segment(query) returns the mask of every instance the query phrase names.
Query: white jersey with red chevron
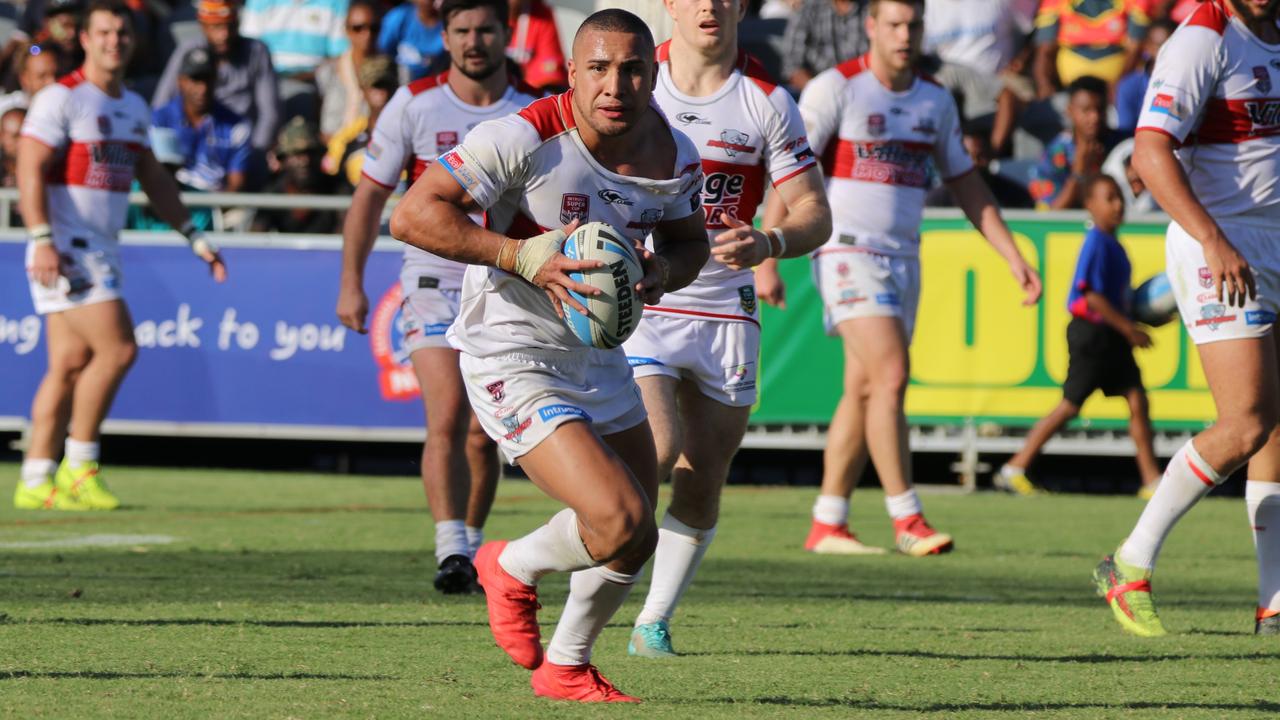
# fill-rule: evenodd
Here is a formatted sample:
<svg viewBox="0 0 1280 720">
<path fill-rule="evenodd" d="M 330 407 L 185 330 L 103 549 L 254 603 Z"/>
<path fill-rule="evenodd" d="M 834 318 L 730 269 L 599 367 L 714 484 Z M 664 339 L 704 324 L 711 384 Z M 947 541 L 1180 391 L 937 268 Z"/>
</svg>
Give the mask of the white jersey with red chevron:
<svg viewBox="0 0 1280 720">
<path fill-rule="evenodd" d="M 1280 45 L 1267 45 L 1259 40 L 1222 0 L 1206 0 L 1187 17 L 1162 48 L 1154 68 L 1137 129 L 1168 134 L 1181 145 L 1176 152 L 1200 202 L 1214 218 L 1243 217 L 1275 218 L 1280 215 L 1280 84 Z"/>
<path fill-rule="evenodd" d="M 880 82 L 868 67 L 869 57 L 864 55 L 823 72 L 806 85 L 799 102 L 812 149 L 821 158 L 827 180 L 827 191 L 833 215 L 833 236 L 817 253 L 834 249 L 863 250 L 891 256 L 917 257 L 925 197 L 935 177 L 948 181 L 973 170 L 973 165 L 962 144 L 957 106 L 947 90 L 924 77 L 916 77 L 907 91 L 893 92 Z"/>
<path fill-rule="evenodd" d="M 515 238 L 527 238 L 576 220 L 608 222 L 631 240 L 642 241 L 661 221 L 682 219 L 699 211 L 703 177 L 696 147 L 688 137 L 667 125 L 677 150 L 670 178 L 658 180 L 621 175 L 605 168 L 590 153 L 578 133 L 572 110 L 572 91 L 538 100 L 514 115 L 480 124 L 454 149 L 439 159 L 485 212 L 487 227 Z M 467 267 L 459 314 L 447 335 L 452 346 L 477 357 L 538 349 L 562 351 L 588 350 L 557 316 L 545 292 L 517 276 L 486 266 Z"/>
<path fill-rule="evenodd" d="M 751 224 L 764 195 L 766 181 L 778 185 L 816 165 L 799 111 L 786 89 L 771 81 L 758 61 L 741 51 L 731 77 L 714 94 L 695 98 L 679 92 L 671 77 L 668 40 L 656 49 L 660 68 L 653 97 L 670 121 L 697 144 L 705 175 L 703 199 L 709 241 L 727 230 L 726 216 Z M 754 318 L 757 313 L 752 270 L 733 271 L 712 256 L 693 284 L 679 291 L 665 295 L 661 305 L 650 310 L 722 319 Z"/>
<path fill-rule="evenodd" d="M 130 190 L 139 156 L 149 146 L 148 135 L 150 112 L 144 100 L 137 94 L 125 89 L 119 97 L 113 97 L 86 79 L 79 69 L 36 93 L 20 133 L 56 150 L 55 161 L 46 176 L 47 208 L 55 242 L 60 249 L 70 247 L 75 240 L 78 247 L 114 250 L 118 242 L 118 234 L 125 224 Z"/>
<path fill-rule="evenodd" d="M 497 102 L 487 106 L 474 106 L 461 101 L 448 84 L 448 71 L 424 78 L 399 88 L 379 116 L 371 141 L 366 148 L 362 176 L 386 188 L 395 188 L 406 170 L 410 183 L 414 182 L 436 158 L 455 147 L 468 132 L 482 122 L 502 117 L 518 111 L 538 97 L 536 90 L 514 82 Z M 433 287 L 455 291 L 461 287 L 465 265 L 444 259 L 406 244 L 402 274 L 408 287 L 402 288 L 406 294 L 417 288 L 420 278 L 431 278 Z"/>
</svg>

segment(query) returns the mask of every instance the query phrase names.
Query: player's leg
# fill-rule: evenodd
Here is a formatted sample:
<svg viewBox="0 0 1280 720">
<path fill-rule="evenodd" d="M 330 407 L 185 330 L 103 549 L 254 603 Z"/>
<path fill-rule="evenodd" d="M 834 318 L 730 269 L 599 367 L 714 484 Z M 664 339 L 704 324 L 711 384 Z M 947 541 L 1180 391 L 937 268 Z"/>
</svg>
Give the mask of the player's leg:
<svg viewBox="0 0 1280 720">
<path fill-rule="evenodd" d="M 642 610 L 637 618 L 629 647 L 629 654 L 651 657 L 674 656 L 668 624 L 716 534 L 722 489 L 732 460 L 746 432 L 755 386 L 749 396 L 734 399 L 748 404 L 733 405 L 709 396 L 693 381 L 684 381 L 679 388 L 679 409 L 684 429 L 683 449 L 671 474 L 672 499 L 659 527 L 650 588 Z M 753 351 L 759 343 L 751 343 Z"/>
<path fill-rule="evenodd" d="M 58 493 L 53 481 L 58 453 L 66 434 L 71 412 L 71 403 L 75 384 L 91 356 L 88 343 L 73 333 L 62 312 L 45 315 L 48 367 L 33 399 L 27 447 L 21 471 L 21 479 L 15 491 L 14 507 L 26 509 L 88 509 L 66 494 Z"/>
<path fill-rule="evenodd" d="M 668 374 L 653 374 L 636 377 L 636 383 L 639 388 L 646 409 L 654 443 L 658 482 L 671 477 L 682 450 L 682 423 L 677 406 L 677 388 L 680 382 L 676 376 Z"/>
<path fill-rule="evenodd" d="M 72 308 L 62 313 L 71 331 L 88 345 L 91 356 L 74 385 L 69 432 L 65 447 L 65 454 L 55 479 L 61 491 L 96 509 L 113 509 L 119 506 L 119 501 L 105 486 L 98 474 L 99 442 L 101 424 L 108 413 L 120 384 L 136 358 L 137 352 L 131 316 L 123 300 L 113 299 Z"/>
<path fill-rule="evenodd" d="M 1142 484 L 1139 496 L 1149 499 L 1160 479 L 1161 473 L 1154 451 L 1154 433 L 1150 419 L 1149 402 L 1144 389 L 1139 387 L 1126 391 L 1125 396 L 1130 410 L 1129 433 L 1135 445 L 1135 456 Z"/>
<path fill-rule="evenodd" d="M 1058 431 L 1079 414 L 1080 405 L 1064 397 L 1055 408 L 1032 427 L 1018 452 L 1002 467 L 993 480 L 996 488 L 1022 495 L 1034 495 L 1041 491 L 1026 477 L 1026 471 L 1038 456 L 1044 446 Z"/>
<path fill-rule="evenodd" d="M 1252 530 L 1259 571 L 1258 607 L 1255 619 L 1255 633 L 1266 635 L 1280 635 L 1280 425 L 1273 429 L 1265 446 L 1249 460 L 1245 497 L 1249 523 Z M 1280 347 L 1280 335 L 1272 331 L 1272 340 Z M 1276 355 L 1280 359 L 1280 348 Z"/>
<path fill-rule="evenodd" d="M 445 593 L 468 592 L 475 576 L 471 561 L 471 552 L 465 528 L 470 476 L 467 461 L 466 447 L 471 416 L 458 366 L 458 352 L 446 347 L 422 347 L 413 351 L 410 358 L 421 389 L 425 408 L 427 432 L 421 458 L 421 477 L 435 526 L 435 552 L 438 568 L 434 581 L 435 588 Z"/>
<path fill-rule="evenodd" d="M 501 469 L 497 446 L 487 435 L 473 413 L 469 413 L 469 427 L 466 443 L 466 455 L 470 476 L 470 492 L 467 503 L 465 528 L 470 555 L 474 558 L 475 553 L 483 542 L 483 529 L 494 502 Z"/>
</svg>

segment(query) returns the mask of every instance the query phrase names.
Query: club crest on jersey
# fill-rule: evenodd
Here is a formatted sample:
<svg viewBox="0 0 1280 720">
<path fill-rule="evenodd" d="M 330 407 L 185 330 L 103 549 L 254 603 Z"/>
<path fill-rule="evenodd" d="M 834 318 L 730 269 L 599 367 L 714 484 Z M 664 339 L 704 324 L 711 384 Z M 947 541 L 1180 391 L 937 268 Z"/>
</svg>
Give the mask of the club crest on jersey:
<svg viewBox="0 0 1280 720">
<path fill-rule="evenodd" d="M 743 311 L 749 315 L 754 315 L 757 309 L 757 303 L 754 286 L 746 285 L 738 288 L 738 292 L 740 300 L 740 305 Z"/>
<path fill-rule="evenodd" d="M 1260 65 L 1252 67 L 1252 72 L 1256 82 L 1255 87 L 1258 92 L 1263 95 L 1269 94 L 1272 88 L 1272 83 L 1269 70 L 1266 66 Z"/>
<path fill-rule="evenodd" d="M 1224 304 L 1214 303 L 1201 306 L 1201 318 L 1196 320 L 1196 326 L 1208 326 L 1211 331 L 1216 331 L 1219 325 L 1228 322 L 1236 320 L 1237 315 L 1226 315 L 1226 307 Z"/>
<path fill-rule="evenodd" d="M 756 148 L 747 144 L 751 137 L 746 133 L 733 129 L 726 129 L 721 132 L 719 140 L 709 140 L 706 145 L 724 150 L 729 157 L 736 157 L 738 153 L 754 153 Z"/>
<path fill-rule="evenodd" d="M 678 121 L 685 125 L 711 125 L 710 121 L 704 118 L 700 115 L 696 113 L 687 111 L 679 113 L 675 116 Z"/>
<path fill-rule="evenodd" d="M 880 113 L 874 113 L 867 116 L 867 130 L 868 134 L 874 137 L 878 137 L 884 135 L 887 129 L 887 121 L 885 115 Z"/>
<path fill-rule="evenodd" d="M 609 204 L 614 205 L 633 206 L 634 202 L 630 200 L 620 192 L 611 188 L 605 188 L 598 191 L 597 195 L 600 199 Z"/>
<path fill-rule="evenodd" d="M 112 131 L 112 123 L 110 118 L 106 115 L 99 115 L 97 118 L 97 125 L 100 132 L 104 135 L 111 135 Z"/>
<path fill-rule="evenodd" d="M 442 131 L 436 133 L 436 149 L 437 153 L 443 153 L 453 149 L 458 143 L 459 138 L 457 132 L 451 131 Z"/>
<path fill-rule="evenodd" d="M 495 403 L 501 403 L 505 398 L 505 381 L 499 380 L 485 385 L 485 389 L 491 396 Z"/>
<path fill-rule="evenodd" d="M 1212 274 L 1208 267 L 1200 267 L 1198 270 L 1198 277 L 1200 285 L 1205 288 L 1212 288 L 1214 285 L 1214 279 Z"/>
<path fill-rule="evenodd" d="M 561 223 L 567 225 L 575 220 L 586 221 L 589 215 L 590 199 L 588 195 L 577 193 L 563 193 L 560 217 Z"/>
</svg>

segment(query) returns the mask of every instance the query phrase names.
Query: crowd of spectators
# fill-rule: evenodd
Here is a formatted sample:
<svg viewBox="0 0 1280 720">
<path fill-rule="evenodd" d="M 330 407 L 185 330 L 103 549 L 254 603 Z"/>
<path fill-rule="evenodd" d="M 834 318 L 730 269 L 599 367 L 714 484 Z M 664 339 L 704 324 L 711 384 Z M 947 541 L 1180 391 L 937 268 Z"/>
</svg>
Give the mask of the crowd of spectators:
<svg viewBox="0 0 1280 720">
<path fill-rule="evenodd" d="M 153 106 L 152 145 L 185 190 L 215 192 L 349 193 L 359 177 L 360 162 L 378 114 L 398 85 L 448 69 L 436 0 L 123 0 L 133 12 L 136 48 L 126 81 Z M 1135 211 L 1158 210 L 1131 168 L 1132 136 L 1156 53 L 1181 19 L 1194 10 L 1198 0 L 931 0 L 926 4 L 924 72 L 954 92 L 964 118 L 965 146 L 1005 207 L 1080 208 L 1080 178 L 1102 171 L 1116 177 Z M 13 147 L 31 95 L 79 65 L 83 56 L 75 32 L 86 0 L 16 0 L 13 30 L 0 51 L 0 186 L 13 187 Z M 748 20 L 764 32 L 743 33 L 744 42 L 772 52 L 765 62 L 797 94 L 814 75 L 867 51 L 865 18 L 870 0 L 751 0 Z M 552 92 L 567 86 L 568 77 L 553 7 L 568 4 L 580 11 L 587 1 L 510 0 L 508 62 L 527 84 Z M 243 222 L 258 230 L 335 232 L 341 220 L 337 212 L 294 210 L 260 212 Z M 634 8 L 663 35 L 664 12 L 659 0 L 595 0 L 594 5 Z M 943 189 L 930 195 L 930 205 L 947 206 L 952 199 Z M 138 213 L 137 226 L 151 226 L 144 211 Z"/>
</svg>

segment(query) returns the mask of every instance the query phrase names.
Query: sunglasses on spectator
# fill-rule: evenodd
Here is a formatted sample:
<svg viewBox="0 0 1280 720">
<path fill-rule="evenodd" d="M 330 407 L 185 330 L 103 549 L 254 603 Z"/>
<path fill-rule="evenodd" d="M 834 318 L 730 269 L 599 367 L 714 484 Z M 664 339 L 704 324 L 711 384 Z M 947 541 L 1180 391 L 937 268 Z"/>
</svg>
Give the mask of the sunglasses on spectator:
<svg viewBox="0 0 1280 720">
<path fill-rule="evenodd" d="M 379 26 L 375 24 L 358 24 L 354 25 L 347 25 L 347 31 L 355 33 L 359 33 L 376 30 Z"/>
</svg>

